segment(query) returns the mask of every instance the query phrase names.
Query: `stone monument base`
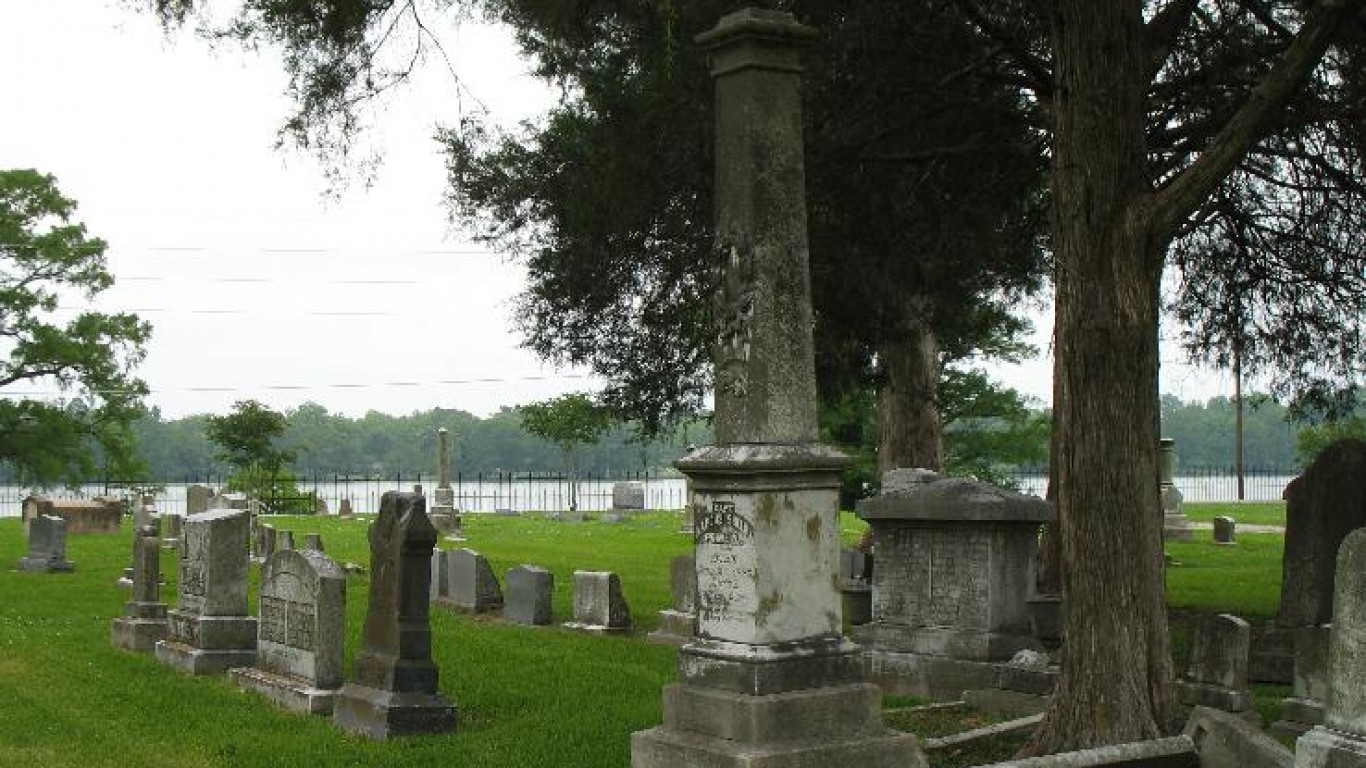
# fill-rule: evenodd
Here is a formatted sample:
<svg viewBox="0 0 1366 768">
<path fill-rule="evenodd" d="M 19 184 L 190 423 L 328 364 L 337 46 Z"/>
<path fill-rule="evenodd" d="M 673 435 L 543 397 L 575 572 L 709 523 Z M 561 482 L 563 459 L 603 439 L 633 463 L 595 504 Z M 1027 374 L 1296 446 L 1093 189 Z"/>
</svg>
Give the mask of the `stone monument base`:
<svg viewBox="0 0 1366 768">
<path fill-rule="evenodd" d="M 255 667 L 238 667 L 229 671 L 229 678 L 240 688 L 258 693 L 290 711 L 307 714 L 332 715 L 338 689 L 324 689 L 309 685 L 304 680 L 274 674 Z"/>
<path fill-rule="evenodd" d="M 76 569 L 72 562 L 63 560 L 52 560 L 45 558 L 38 558 L 24 557 L 18 563 L 18 570 L 34 572 L 40 571 L 47 572 L 72 572 Z"/>
<path fill-rule="evenodd" d="M 235 649 L 229 650 L 210 650 L 202 649 L 172 640 L 161 640 L 155 644 L 155 653 L 157 660 L 184 673 L 197 676 L 204 675 L 222 674 L 233 668 L 253 665 L 256 660 L 256 651 Z"/>
<path fill-rule="evenodd" d="M 1042 647 L 1032 634 L 995 632 L 964 629 L 960 627 L 913 627 L 885 622 L 874 622 L 857 627 L 852 632 L 853 638 L 862 645 L 871 648 L 893 648 L 905 653 L 976 662 L 1006 662 L 1021 650 L 1041 651 Z"/>
<path fill-rule="evenodd" d="M 1189 706 L 1203 706 L 1238 714 L 1252 710 L 1252 699 L 1249 691 L 1229 689 L 1219 686 L 1179 679 L 1176 683 L 1178 695 L 1181 702 Z"/>
<path fill-rule="evenodd" d="M 148 619 L 125 617 L 118 617 L 113 620 L 111 634 L 111 642 L 114 647 L 137 652 L 152 652 L 156 644 L 167 636 L 168 624 L 166 619 Z"/>
<path fill-rule="evenodd" d="M 383 740 L 389 737 L 450 732 L 457 729 L 457 707 L 438 694 L 421 692 L 392 692 L 348 682 L 338 693 L 333 706 L 333 722 L 344 730 L 371 738 Z"/>
<path fill-rule="evenodd" d="M 1295 768 L 1366 768 L 1366 740 L 1353 735 L 1318 726 L 1297 740 L 1295 747 Z"/>
<path fill-rule="evenodd" d="M 878 685 L 888 694 L 940 700 L 958 700 L 966 690 L 997 689 L 1041 696 L 1052 694 L 1059 673 L 1056 667 L 1037 669 L 1010 665 L 1006 663 L 973 661 L 918 654 L 868 649 L 866 653 L 869 680 Z"/>
<path fill-rule="evenodd" d="M 1267 730 L 1278 738 L 1286 736 L 1302 736 L 1323 722 L 1325 710 L 1324 703 L 1313 699 L 1290 697 L 1282 700 L 1281 719 L 1273 723 Z"/>
<path fill-rule="evenodd" d="M 690 766 L 764 768 L 814 768 L 818 766 L 855 765 L 865 768 L 921 768 L 927 764 L 914 736 L 883 727 L 880 714 L 881 691 L 873 684 L 858 684 L 801 690 L 765 695 L 752 695 L 680 684 L 666 686 L 663 699 L 664 725 L 632 734 L 632 768 L 684 768 Z"/>
<path fill-rule="evenodd" d="M 657 630 L 648 634 L 647 639 L 652 643 L 680 646 L 693 640 L 694 636 L 694 628 L 696 619 L 693 613 L 679 611 L 671 609 L 667 609 L 659 611 L 659 625 Z"/>
</svg>

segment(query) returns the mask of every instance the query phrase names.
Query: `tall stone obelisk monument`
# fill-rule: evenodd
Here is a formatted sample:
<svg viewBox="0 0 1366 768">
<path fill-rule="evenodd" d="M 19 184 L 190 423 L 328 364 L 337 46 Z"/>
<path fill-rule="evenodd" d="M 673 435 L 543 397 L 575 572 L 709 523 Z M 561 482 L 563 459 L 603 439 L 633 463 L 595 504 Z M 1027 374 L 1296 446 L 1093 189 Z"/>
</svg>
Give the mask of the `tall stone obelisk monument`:
<svg viewBox="0 0 1366 768">
<path fill-rule="evenodd" d="M 716 444 L 691 453 L 676 465 L 692 480 L 696 546 L 698 628 L 696 639 L 679 651 L 679 682 L 664 688 L 662 726 L 633 734 L 633 767 L 810 765 L 913 766 L 924 764 L 914 737 L 885 729 L 880 718 L 880 689 L 865 682 L 857 646 L 843 636 L 837 574 L 839 480 L 850 459 L 818 442 L 803 162 L 799 50 L 816 36 L 787 13 L 748 9 L 728 15 L 697 41 L 709 50 L 716 91 L 716 245 L 724 270 L 716 306 L 717 337 L 714 342 Z"/>
</svg>

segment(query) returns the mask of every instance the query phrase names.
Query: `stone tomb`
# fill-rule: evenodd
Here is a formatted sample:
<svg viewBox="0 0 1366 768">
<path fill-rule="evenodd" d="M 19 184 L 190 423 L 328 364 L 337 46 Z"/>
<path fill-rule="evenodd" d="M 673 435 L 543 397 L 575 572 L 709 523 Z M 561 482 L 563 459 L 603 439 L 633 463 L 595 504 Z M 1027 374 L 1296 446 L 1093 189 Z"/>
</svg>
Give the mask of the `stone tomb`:
<svg viewBox="0 0 1366 768">
<path fill-rule="evenodd" d="M 594 632 L 613 632 L 628 633 L 631 628 L 631 616 L 629 607 L 622 593 L 620 578 L 613 572 L 575 571 L 573 587 L 573 621 L 564 623 L 565 628 Z"/>
<path fill-rule="evenodd" d="M 256 665 L 232 669 L 230 676 L 239 687 L 260 693 L 291 711 L 313 714 L 331 714 L 336 693 L 343 683 L 346 630 L 345 620 L 346 576 L 336 562 L 318 550 L 285 550 L 275 552 L 262 566 Z"/>
<path fill-rule="evenodd" d="M 612 491 L 612 510 L 645 510 L 645 486 L 639 482 L 618 482 L 613 484 Z"/>
<path fill-rule="evenodd" d="M 1185 678 L 1176 682 L 1181 703 L 1191 706 L 1205 706 L 1237 714 L 1260 726 L 1257 713 L 1252 709 L 1252 699 L 1248 681 L 1248 664 L 1250 644 L 1250 628 L 1247 622 L 1236 616 L 1221 614 L 1212 616 L 1202 616 L 1192 623 L 1190 660 Z"/>
<path fill-rule="evenodd" d="M 886 474 L 883 495 L 858 501 L 858 514 L 872 526 L 878 564 L 873 571 L 872 622 L 854 631 L 856 639 L 879 651 L 919 654 L 988 662 L 1007 661 L 1022 649 L 1039 650 L 1029 621 L 1028 600 L 1039 527 L 1053 518 L 1052 510 L 1044 500 L 1003 490 L 971 479 L 943 477 L 927 470 L 896 470 Z"/>
<path fill-rule="evenodd" d="M 74 571 L 75 567 L 66 557 L 67 522 L 63 517 L 40 515 L 29 521 L 28 532 L 28 555 L 18 561 L 18 569 L 23 571 L 68 572 Z"/>
<path fill-rule="evenodd" d="M 679 555 L 670 560 L 670 588 L 672 599 L 672 608 L 659 611 L 659 628 L 647 636 L 650 641 L 664 644 L 681 645 L 692 640 L 695 635 L 697 618 L 696 610 L 697 580 L 694 555 Z"/>
<path fill-rule="evenodd" d="M 554 583 L 553 573 L 546 569 L 532 565 L 523 565 L 509 569 L 505 574 L 505 602 L 503 610 L 503 619 L 515 623 L 538 626 L 547 625 L 553 621 L 552 599 Z"/>
<path fill-rule="evenodd" d="M 115 647 L 142 652 L 153 652 L 156 643 L 165 638 L 168 632 L 167 605 L 159 599 L 161 541 L 156 526 L 150 525 L 138 529 L 135 533 L 133 552 L 132 595 L 126 606 L 125 615 L 114 619 L 111 631 L 111 642 Z"/>
<path fill-rule="evenodd" d="M 426 514 L 425 500 L 420 494 L 389 491 L 382 496 L 380 513 L 368 530 L 371 552 L 369 601 L 363 632 L 363 646 L 354 663 L 352 681 L 343 686 L 335 701 L 332 721 L 342 729 L 376 739 L 415 734 L 454 731 L 457 725 L 456 706 L 438 693 L 439 671 L 431 657 L 432 636 L 429 617 L 429 587 L 432 553 L 438 534 Z"/>
<path fill-rule="evenodd" d="M 41 496 L 31 496 L 23 500 L 21 507 L 23 524 L 26 530 L 33 520 L 40 516 L 59 517 L 66 521 L 66 532 L 70 534 L 91 533 L 115 533 L 119 531 L 123 515 L 123 503 L 119 500 L 102 498 L 84 499 L 50 498 Z"/>
<path fill-rule="evenodd" d="M 485 612 L 497 610 L 504 606 L 504 598 L 501 588 L 485 556 L 471 549 L 462 548 L 449 551 L 446 556 L 445 573 L 447 584 L 446 592 L 435 599 L 438 604 L 464 611 Z"/>
<path fill-rule="evenodd" d="M 216 509 L 187 517 L 184 526 L 184 547 L 179 554 L 179 597 L 177 607 L 170 611 L 168 637 L 155 645 L 158 660 L 188 674 L 198 675 L 222 673 L 233 667 L 252 665 L 256 659 L 257 620 L 247 613 L 249 515 L 245 510 Z"/>
<path fill-rule="evenodd" d="M 1358 529 L 1347 535 L 1338 551 L 1332 627 L 1330 631 L 1327 678 L 1328 692 L 1323 724 L 1306 733 L 1296 743 L 1295 768 L 1360 768 L 1366 765 L 1366 529 Z"/>
</svg>

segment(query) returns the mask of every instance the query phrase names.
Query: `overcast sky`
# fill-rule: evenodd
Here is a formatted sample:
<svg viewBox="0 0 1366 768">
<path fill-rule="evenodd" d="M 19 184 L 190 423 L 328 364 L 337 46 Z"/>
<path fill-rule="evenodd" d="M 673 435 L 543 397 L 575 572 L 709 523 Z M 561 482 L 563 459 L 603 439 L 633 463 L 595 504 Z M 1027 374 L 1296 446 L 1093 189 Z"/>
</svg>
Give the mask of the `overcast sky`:
<svg viewBox="0 0 1366 768">
<path fill-rule="evenodd" d="M 0 68 L 7 83 L 0 113 L 0 168 L 33 168 L 56 175 L 63 192 L 79 202 L 78 218 L 110 243 L 109 263 L 117 284 L 96 300 L 101 309 L 135 311 L 155 326 L 141 374 L 153 390 L 149 401 L 169 417 L 227 410 L 235 400 L 254 397 L 282 410 L 313 400 L 334 411 L 357 416 L 371 410 L 398 414 L 440 406 L 486 415 L 501 407 L 599 386 L 582 371 L 554 369 L 518 347 L 510 302 L 525 280 L 523 270 L 451 229 L 442 200 L 446 177 L 434 129 L 482 106 L 505 126 L 541 113 L 555 94 L 529 75 L 506 33 L 467 22 L 446 34 L 461 90 L 443 66 L 427 66 L 413 85 L 389 97 L 366 141 L 384 154 L 372 187 L 347 189 L 339 200 L 326 197 L 322 170 L 308 157 L 274 148 L 275 133 L 288 111 L 280 65 L 270 53 L 214 50 L 188 33 L 167 40 L 153 18 L 101 0 L 4 0 L 5 22 L 0 28 Z M 1164 354 L 1163 390 L 1190 399 L 1232 392 L 1228 377 L 1206 374 L 1176 364 L 1174 347 Z M 1050 362 L 1044 358 L 1021 367 L 994 367 L 998 379 L 1047 401 Z M 1046 343 L 1049 318 L 1040 316 L 1038 342 Z"/>
</svg>

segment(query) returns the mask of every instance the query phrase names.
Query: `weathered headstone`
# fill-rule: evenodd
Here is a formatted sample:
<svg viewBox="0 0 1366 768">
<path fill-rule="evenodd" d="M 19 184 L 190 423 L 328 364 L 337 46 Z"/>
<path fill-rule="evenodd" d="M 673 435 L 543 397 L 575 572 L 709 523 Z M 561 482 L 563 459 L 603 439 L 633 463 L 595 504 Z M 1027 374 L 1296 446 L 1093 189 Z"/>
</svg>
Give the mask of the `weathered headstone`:
<svg viewBox="0 0 1366 768">
<path fill-rule="evenodd" d="M 676 645 L 681 645 L 693 639 L 697 620 L 696 607 L 697 580 L 694 556 L 690 555 L 679 555 L 670 560 L 670 588 L 672 600 L 671 608 L 659 611 L 659 626 L 657 630 L 649 634 L 648 639 L 653 642 Z"/>
<path fill-rule="evenodd" d="M 867 682 L 859 648 L 843 637 L 837 577 L 839 485 L 848 457 L 819 443 L 805 209 L 799 50 L 816 35 L 785 12 L 748 8 L 727 15 L 696 41 L 708 54 L 715 86 L 715 255 L 724 268 L 715 305 L 713 359 L 715 444 L 690 453 L 675 465 L 691 480 L 695 520 L 698 624 L 696 639 L 679 650 L 678 682 L 663 690 L 663 725 L 632 734 L 632 767 L 802 765 L 924 766 L 915 736 L 893 732 L 881 726 L 881 690 Z"/>
<path fill-rule="evenodd" d="M 150 529 L 159 539 L 162 526 L 161 516 L 140 516 L 135 514 L 135 519 L 141 518 L 145 521 L 135 526 L 130 563 L 124 570 L 121 576 L 116 582 L 119 586 L 132 587 L 134 583 L 140 535 L 144 529 Z"/>
<path fill-rule="evenodd" d="M 1281 718 L 1269 728 L 1275 736 L 1302 735 L 1313 727 L 1323 723 L 1325 703 L 1328 697 L 1327 667 L 1330 635 L 1330 624 L 1295 630 L 1293 683 L 1291 696 L 1282 700 Z"/>
<path fill-rule="evenodd" d="M 178 513 L 162 513 L 161 518 L 161 543 L 164 548 L 175 548 L 179 546 L 182 536 L 184 517 Z"/>
<path fill-rule="evenodd" d="M 434 548 L 431 555 L 429 590 L 429 599 L 434 600 L 449 596 L 448 558 L 449 552 Z"/>
<path fill-rule="evenodd" d="M 1221 614 L 1201 617 L 1192 623 L 1190 660 L 1185 678 L 1177 682 L 1178 693 L 1183 703 L 1190 706 L 1205 706 L 1241 715 L 1251 720 L 1258 717 L 1253 708 L 1247 673 L 1250 643 L 1250 627 L 1246 621 L 1236 616 Z"/>
<path fill-rule="evenodd" d="M 282 549 L 271 556 L 262 566 L 256 662 L 254 666 L 234 668 L 229 675 L 239 687 L 257 692 L 292 711 L 314 714 L 331 714 L 337 690 L 343 683 L 344 652 L 346 635 L 345 612 L 346 590 L 345 574 L 335 561 L 318 551 Z"/>
<path fill-rule="evenodd" d="M 320 533 L 308 533 L 304 535 L 303 549 L 320 552 L 324 552 L 324 544 Z"/>
<path fill-rule="evenodd" d="M 279 547 L 279 541 L 278 530 L 271 524 L 261 524 L 257 526 L 260 531 L 261 541 L 261 546 L 258 554 L 258 558 L 263 561 L 269 558 Z"/>
<path fill-rule="evenodd" d="M 622 592 L 619 576 L 613 572 L 590 571 L 575 571 L 573 575 L 573 620 L 564 624 L 566 628 L 594 632 L 629 632 L 632 624 L 630 610 Z"/>
<path fill-rule="evenodd" d="M 425 499 L 419 494 L 388 492 L 382 497 L 380 513 L 368 531 L 371 548 L 371 583 L 363 636 L 363 647 L 354 664 L 353 680 L 342 687 L 334 705 L 333 720 L 342 729 L 378 739 L 413 734 L 453 731 L 457 726 L 456 706 L 438 693 L 439 672 L 431 657 L 431 633 L 429 617 L 429 587 L 432 550 L 438 534 L 427 517 Z"/>
<path fill-rule="evenodd" d="M 135 531 L 133 554 L 132 594 L 125 608 L 125 615 L 114 619 L 111 631 L 111 642 L 115 647 L 142 652 L 151 652 L 157 642 L 163 639 L 168 631 L 167 605 L 159 599 L 161 541 L 155 526 L 148 525 Z"/>
<path fill-rule="evenodd" d="M 67 520 L 59 517 L 40 515 L 29 521 L 28 536 L 28 554 L 18 562 L 18 569 L 25 571 L 68 572 L 74 571 L 75 565 L 66 559 Z"/>
<path fill-rule="evenodd" d="M 1335 559 L 1341 543 L 1350 531 L 1366 526 L 1366 441 L 1345 438 L 1324 449 L 1306 471 L 1287 486 L 1283 495 L 1286 502 L 1286 528 L 1282 565 L 1282 588 L 1277 624 L 1283 627 L 1310 627 L 1332 622 Z"/>
<path fill-rule="evenodd" d="M 184 526 L 184 546 L 179 553 L 179 594 L 177 606 L 169 612 L 169 635 L 155 646 L 157 659 L 183 672 L 195 675 L 224 673 L 229 668 L 253 664 L 256 657 L 256 619 L 248 615 L 247 595 L 249 564 L 248 540 L 250 521 L 245 510 L 215 509 L 186 518 Z"/>
<path fill-rule="evenodd" d="M 354 516 L 354 511 L 351 498 L 343 498 L 340 502 L 337 515 L 340 517 L 348 518 Z"/>
<path fill-rule="evenodd" d="M 186 487 L 186 515 L 199 514 L 208 511 L 211 499 L 216 495 L 212 489 L 204 485 L 193 484 Z"/>
<path fill-rule="evenodd" d="M 639 482 L 616 482 L 612 488 L 612 510 L 645 510 L 645 486 Z"/>
<path fill-rule="evenodd" d="M 314 501 L 314 514 L 320 516 L 325 516 L 331 513 L 330 511 L 328 503 L 326 499 L 320 496 L 315 496 Z"/>
<path fill-rule="evenodd" d="M 275 551 L 287 550 L 291 550 L 295 549 L 294 535 L 292 530 L 279 530 L 277 533 L 277 539 L 275 547 Z"/>
<path fill-rule="evenodd" d="M 1216 516 L 1213 521 L 1213 542 L 1218 545 L 1231 546 L 1236 544 L 1236 523 L 1233 518 L 1226 516 Z"/>
<path fill-rule="evenodd" d="M 1357 529 L 1345 537 L 1338 552 L 1332 626 L 1330 632 L 1327 675 L 1328 691 L 1323 723 L 1300 738 L 1296 744 L 1296 768 L 1359 768 L 1366 765 L 1366 529 Z"/>
<path fill-rule="evenodd" d="M 1159 442 L 1159 491 L 1163 516 L 1163 536 L 1168 539 L 1193 539 L 1194 531 L 1183 511 L 1183 496 L 1174 481 L 1177 458 L 1175 439 L 1163 438 Z"/>
<path fill-rule="evenodd" d="M 476 612 L 485 612 L 500 609 L 505 602 L 500 586 L 485 556 L 471 549 L 462 548 L 450 551 L 447 556 L 447 594 L 438 600 L 442 603 L 461 610 Z"/>
<path fill-rule="evenodd" d="M 503 616 L 508 622 L 531 625 L 546 625 L 552 622 L 552 600 L 554 579 L 551 571 L 532 565 L 522 565 L 508 570 L 505 575 L 506 594 Z"/>
</svg>

